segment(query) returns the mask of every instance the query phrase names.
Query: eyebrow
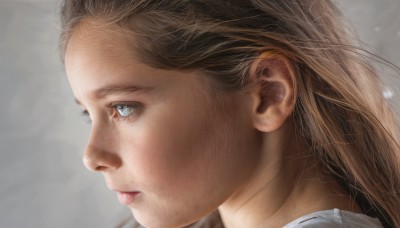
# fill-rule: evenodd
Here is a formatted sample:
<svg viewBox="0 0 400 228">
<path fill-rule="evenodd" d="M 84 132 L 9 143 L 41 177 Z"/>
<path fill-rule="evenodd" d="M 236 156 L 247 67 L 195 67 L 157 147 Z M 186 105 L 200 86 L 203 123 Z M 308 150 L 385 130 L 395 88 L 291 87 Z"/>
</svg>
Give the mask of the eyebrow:
<svg viewBox="0 0 400 228">
<path fill-rule="evenodd" d="M 103 87 L 102 87 L 93 91 L 91 95 L 95 98 L 98 99 L 103 99 L 108 96 L 118 94 L 129 94 L 147 92 L 155 88 L 151 87 L 135 86 L 129 85 L 131 86 L 123 85 L 108 85 Z M 76 98 L 75 97 L 75 102 L 81 106 L 81 102 Z"/>
</svg>

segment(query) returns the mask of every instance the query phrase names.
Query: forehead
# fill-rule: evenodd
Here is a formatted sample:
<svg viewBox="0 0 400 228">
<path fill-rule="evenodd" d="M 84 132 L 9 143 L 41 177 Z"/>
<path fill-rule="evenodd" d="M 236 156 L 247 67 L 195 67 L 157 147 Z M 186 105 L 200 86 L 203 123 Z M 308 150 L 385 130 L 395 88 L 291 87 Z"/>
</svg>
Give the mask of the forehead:
<svg viewBox="0 0 400 228">
<path fill-rule="evenodd" d="M 78 69 L 81 70 L 86 70 L 89 74 L 91 70 L 104 71 L 112 71 L 115 73 L 127 70 L 135 66 L 135 69 L 138 69 L 137 65 L 142 65 L 135 55 L 135 40 L 133 35 L 128 36 L 121 28 L 115 25 L 109 25 L 93 19 L 85 19 L 78 24 L 74 29 L 67 44 L 65 54 L 65 64 L 68 76 L 70 71 Z"/>
<path fill-rule="evenodd" d="M 121 29 L 116 26 L 108 26 L 92 20 L 87 20 L 80 23 L 73 32 L 67 45 L 65 55 L 65 65 L 68 79 L 75 95 L 77 98 L 86 97 L 93 91 L 111 85 L 134 85 L 139 87 L 143 85 L 154 85 L 156 78 L 150 76 L 157 74 L 159 70 L 152 68 L 138 61 L 134 53 L 134 38 L 128 39 Z"/>
<path fill-rule="evenodd" d="M 136 42 L 132 34 L 127 34 L 127 31 L 118 26 L 105 23 L 99 20 L 91 18 L 87 18 L 78 23 L 74 28 L 70 36 L 66 46 L 65 58 L 67 59 L 72 50 L 76 55 L 77 50 L 83 50 L 81 54 L 90 52 L 110 56 L 121 55 L 132 58 L 135 57 L 133 50 L 136 46 Z"/>
<path fill-rule="evenodd" d="M 68 79 L 76 98 L 80 100 L 95 96 L 89 96 L 96 90 L 112 85 L 134 85 L 138 87 L 148 87 L 157 88 L 158 93 L 170 87 L 175 88 L 179 85 L 198 84 L 205 88 L 205 84 L 203 79 L 204 75 L 197 72 L 181 72 L 154 68 L 141 62 L 135 54 L 136 47 L 134 35 L 125 32 L 117 26 L 111 27 L 92 20 L 82 22 L 76 27 L 66 47 L 65 64 Z"/>
</svg>

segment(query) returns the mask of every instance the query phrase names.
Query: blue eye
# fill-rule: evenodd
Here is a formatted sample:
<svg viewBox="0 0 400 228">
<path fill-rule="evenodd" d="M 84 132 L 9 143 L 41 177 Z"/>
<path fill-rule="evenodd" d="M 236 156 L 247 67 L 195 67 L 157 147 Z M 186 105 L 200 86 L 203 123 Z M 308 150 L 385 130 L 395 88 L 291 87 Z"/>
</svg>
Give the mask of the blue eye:
<svg viewBox="0 0 400 228">
<path fill-rule="evenodd" d="M 131 103 L 127 104 L 121 103 L 117 103 L 115 104 L 111 104 L 106 107 L 110 108 L 112 110 L 111 117 L 116 119 L 119 120 L 123 120 L 128 119 L 132 116 L 138 114 L 139 109 L 143 106 L 139 103 Z M 87 110 L 83 110 L 81 114 L 82 117 L 84 118 L 85 122 L 90 123 L 92 122 L 90 116 L 89 112 Z"/>
<path fill-rule="evenodd" d="M 118 104 L 114 106 L 115 109 L 118 113 L 120 117 L 125 118 L 123 117 L 128 117 L 132 114 L 134 113 L 135 109 L 136 108 L 132 105 L 120 104 Z"/>
</svg>

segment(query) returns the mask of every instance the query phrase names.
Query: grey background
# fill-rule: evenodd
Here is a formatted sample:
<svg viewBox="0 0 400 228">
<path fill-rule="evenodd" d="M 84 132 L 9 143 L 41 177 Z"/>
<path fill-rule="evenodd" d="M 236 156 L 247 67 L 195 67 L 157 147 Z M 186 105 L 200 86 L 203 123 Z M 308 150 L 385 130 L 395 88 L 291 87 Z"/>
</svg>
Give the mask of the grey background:
<svg viewBox="0 0 400 228">
<path fill-rule="evenodd" d="M 58 11 L 59 0 L 0 1 L 0 172 L 0 227 L 14 228 L 27 227 L 113 227 L 131 213 L 117 202 L 115 194 L 107 189 L 100 174 L 95 175 L 86 170 L 81 161 L 81 156 L 89 131 L 89 126 L 82 121 L 78 109 L 74 103 L 57 50 L 57 37 L 59 32 Z M 340 0 L 340 4 L 370 50 L 400 66 L 400 0 L 354 0 L 350 1 Z M 391 100 L 397 103 L 399 79 L 393 78 L 394 73 L 382 70 L 394 96 Z"/>
</svg>

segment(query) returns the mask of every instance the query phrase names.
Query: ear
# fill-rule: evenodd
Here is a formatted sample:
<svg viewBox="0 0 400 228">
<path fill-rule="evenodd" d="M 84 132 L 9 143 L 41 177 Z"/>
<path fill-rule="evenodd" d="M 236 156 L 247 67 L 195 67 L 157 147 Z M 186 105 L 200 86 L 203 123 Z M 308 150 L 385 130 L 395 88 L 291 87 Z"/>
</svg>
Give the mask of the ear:
<svg viewBox="0 0 400 228">
<path fill-rule="evenodd" d="M 296 89 L 296 80 L 293 66 L 286 56 L 267 53 L 263 53 L 252 63 L 250 71 L 251 76 L 255 81 L 254 85 L 251 89 L 252 98 L 254 102 L 252 111 L 253 119 L 253 123 L 256 129 L 263 132 L 271 132 L 281 127 L 292 113 L 294 108 Z"/>
</svg>

